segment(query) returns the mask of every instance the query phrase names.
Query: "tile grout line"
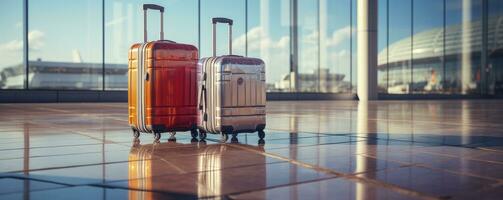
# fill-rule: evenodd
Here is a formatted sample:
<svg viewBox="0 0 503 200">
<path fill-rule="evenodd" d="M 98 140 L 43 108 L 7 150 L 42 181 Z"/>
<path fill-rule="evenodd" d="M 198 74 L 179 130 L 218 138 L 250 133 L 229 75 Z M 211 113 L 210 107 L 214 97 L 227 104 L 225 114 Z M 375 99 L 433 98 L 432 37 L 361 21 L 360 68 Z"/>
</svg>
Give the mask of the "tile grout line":
<svg viewBox="0 0 503 200">
<path fill-rule="evenodd" d="M 383 187 L 397 192 L 403 194 L 420 198 L 427 199 L 439 199 L 439 198 L 420 192 L 404 188 L 391 184 L 379 181 L 366 178 L 359 177 L 351 174 L 347 174 L 333 170 L 313 165 L 300 161 L 269 153 L 265 152 L 260 152 L 256 150 L 245 147 L 239 145 L 235 145 L 235 147 L 254 152 L 273 158 L 284 160 L 292 164 L 309 169 L 330 174 L 332 174 L 345 179 L 356 182 L 368 183 L 374 185 L 378 187 Z"/>
<path fill-rule="evenodd" d="M 386 159 L 389 161 L 390 161 L 403 164 L 407 164 L 425 168 L 432 170 L 446 172 L 459 175 L 467 176 L 494 181 L 497 183 L 503 183 L 503 181 L 502 179 L 487 177 L 474 174 L 470 173 L 465 173 L 451 170 L 438 168 L 429 166 L 422 163 L 408 163 L 401 161 L 390 159 Z M 363 154 L 359 154 L 371 158 L 378 159 L 377 157 L 364 153 Z"/>
<path fill-rule="evenodd" d="M 370 139 L 381 140 L 381 141 L 385 140 L 389 141 L 406 142 L 421 144 L 437 145 L 441 145 L 447 147 L 454 147 L 471 149 L 475 149 L 483 151 L 491 151 L 501 153 L 503 153 L 503 151 L 491 149 L 489 149 L 482 147 L 472 147 L 468 146 L 473 144 L 462 145 L 458 145 L 442 144 L 430 142 L 415 141 L 398 139 L 388 139 L 373 137 L 369 137 L 359 136 L 357 135 L 370 134 L 376 134 L 374 135 L 382 134 L 386 134 L 384 133 L 348 133 L 347 137 L 352 137 Z M 345 135 L 326 133 L 327 132 L 321 133 L 319 133 L 307 131 L 301 131 L 297 133 L 321 134 L 327 136 L 336 136 L 341 135 L 339 136 L 343 136 Z M 276 129 L 270 129 L 268 130 L 281 131 L 286 131 L 288 130 Z M 396 135 L 411 135 L 409 134 L 393 134 Z"/>
</svg>

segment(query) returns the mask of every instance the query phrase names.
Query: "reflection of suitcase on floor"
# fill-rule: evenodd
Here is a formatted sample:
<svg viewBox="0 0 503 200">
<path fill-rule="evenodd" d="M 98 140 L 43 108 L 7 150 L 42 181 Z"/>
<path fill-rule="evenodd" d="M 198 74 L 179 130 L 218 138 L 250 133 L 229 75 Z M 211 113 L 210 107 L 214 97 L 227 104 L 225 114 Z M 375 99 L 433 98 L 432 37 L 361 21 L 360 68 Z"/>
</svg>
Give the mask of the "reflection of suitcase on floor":
<svg viewBox="0 0 503 200">
<path fill-rule="evenodd" d="M 199 197 L 218 196 L 222 194 L 223 188 L 230 187 L 241 180 L 235 177 L 235 173 L 226 173 L 226 169 L 235 169 L 241 167 L 245 167 L 254 166 L 256 171 L 266 172 L 266 157 L 259 153 L 252 152 L 255 151 L 264 152 L 263 146 L 240 145 L 243 147 L 251 149 L 250 153 L 246 155 L 246 159 L 240 162 L 236 162 L 236 158 L 243 156 L 243 152 L 236 148 L 226 144 L 185 144 L 173 142 L 139 145 L 141 144 L 134 144 L 129 154 L 128 179 L 128 186 L 134 190 L 129 190 L 129 199 L 158 199 L 155 193 L 150 193 L 146 191 L 170 190 L 173 193 L 177 191 L 189 195 L 196 195 Z M 189 176 L 195 176 L 196 182 L 194 183 L 197 188 L 181 188 L 177 187 L 176 183 L 170 184 L 171 188 L 164 185 L 168 181 L 177 181 L 168 175 L 177 173 L 183 173 L 185 178 L 190 179 Z M 266 185 L 266 175 L 264 172 L 262 176 L 254 176 L 257 180 L 253 181 L 253 185 L 247 185 L 247 187 L 264 188 Z M 153 177 L 158 181 L 155 182 Z"/>
<path fill-rule="evenodd" d="M 231 153 L 234 148 L 231 146 L 219 144 L 217 145 L 207 145 L 204 149 L 204 153 L 200 153 L 198 156 L 198 171 L 203 171 L 206 173 L 198 173 L 197 177 L 198 187 L 197 193 L 199 197 L 221 196 L 225 190 L 224 188 L 235 188 L 237 183 L 242 183 L 247 181 L 241 180 L 243 176 L 247 178 L 248 181 L 253 179 L 252 184 L 245 184 L 241 185 L 247 190 L 251 188 L 264 188 L 266 185 L 266 173 L 259 173 L 261 175 L 241 174 L 241 177 L 236 177 L 236 174 L 226 171 L 229 169 L 234 169 L 246 166 L 253 166 L 255 172 L 266 172 L 265 156 L 254 152 L 246 155 L 246 160 L 242 160 L 237 168 L 236 165 L 236 159 L 241 157 L 236 153 L 244 153 L 242 152 L 237 152 Z M 252 149 L 252 150 L 264 152 L 263 146 L 253 146 L 243 145 L 243 147 Z"/>
<path fill-rule="evenodd" d="M 144 18 L 144 43 L 138 43 L 133 45 L 129 51 L 129 77 L 128 81 L 129 123 L 133 129 L 135 137 L 139 137 L 140 132 L 154 133 L 155 138 L 159 140 L 161 132 L 187 131 L 191 129 L 193 137 L 197 136 L 197 72 L 196 67 L 198 56 L 198 51 L 196 47 L 191 45 L 177 43 L 163 39 L 163 18 L 164 8 L 160 6 L 151 4 L 143 4 Z M 161 11 L 161 40 L 149 42 L 147 42 L 146 25 L 146 15 L 148 9 L 153 9 Z"/>
<path fill-rule="evenodd" d="M 203 58 L 198 62 L 199 96 L 198 101 L 200 111 L 199 114 L 198 126 L 201 132 L 200 137 L 204 138 L 207 132 L 216 134 L 221 133 L 224 140 L 227 140 L 227 134 L 235 134 L 243 132 L 253 132 L 258 131 L 260 139 L 264 137 L 265 119 L 265 65 L 261 59 L 232 55 L 232 27 L 233 21 L 225 18 L 213 18 L 213 57 Z M 216 24 L 220 22 L 229 24 L 229 55 L 220 56 L 216 57 Z"/>
<path fill-rule="evenodd" d="M 152 172 L 152 154 L 153 148 L 141 148 L 135 144 L 130 152 L 128 159 L 129 160 L 128 179 L 129 179 L 128 186 L 132 188 L 139 188 L 150 189 L 152 188 L 150 180 L 148 178 Z M 141 191 L 129 190 L 129 199 L 133 200 L 140 199 L 138 200 L 145 199 L 155 199 L 152 197 L 152 193 Z"/>
</svg>

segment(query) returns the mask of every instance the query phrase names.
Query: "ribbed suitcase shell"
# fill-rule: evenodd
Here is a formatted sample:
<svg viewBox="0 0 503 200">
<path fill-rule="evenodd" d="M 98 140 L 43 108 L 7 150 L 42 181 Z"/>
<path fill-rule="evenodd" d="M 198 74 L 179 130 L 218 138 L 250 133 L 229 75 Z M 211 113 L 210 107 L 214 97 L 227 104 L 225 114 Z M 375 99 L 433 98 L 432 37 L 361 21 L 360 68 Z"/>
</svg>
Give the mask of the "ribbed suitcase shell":
<svg viewBox="0 0 503 200">
<path fill-rule="evenodd" d="M 259 59 L 231 55 L 229 56 L 223 56 L 204 58 L 200 60 L 198 64 L 199 94 L 198 103 L 200 107 L 198 126 L 201 130 L 211 133 L 234 133 L 262 131 L 265 127 L 266 122 L 265 115 L 266 94 L 265 73 L 265 66 L 263 61 Z M 206 92 L 204 92 L 203 87 L 205 88 Z"/>
<path fill-rule="evenodd" d="M 196 47 L 192 45 L 182 44 L 167 40 L 163 40 L 164 36 L 163 23 L 164 7 L 153 4 L 143 4 L 144 20 L 144 42 L 135 44 L 130 48 L 128 56 L 129 61 L 128 66 L 128 101 L 129 123 L 133 129 L 135 137 L 139 137 L 139 132 L 146 132 L 153 133 L 156 140 L 160 139 L 160 133 L 165 132 L 186 131 L 191 130 L 191 134 L 197 133 L 196 126 L 197 128 L 197 69 L 196 65 L 198 57 L 198 51 Z M 160 11 L 160 40 L 151 42 L 147 42 L 147 10 L 150 9 Z"/>
<path fill-rule="evenodd" d="M 129 124 L 136 130 L 143 132 L 150 132 L 187 131 L 196 128 L 197 120 L 197 66 L 198 52 L 197 48 L 191 45 L 175 43 L 170 41 L 161 40 L 157 41 L 144 43 L 139 43 L 132 46 L 129 52 L 128 92 Z M 138 72 L 143 69 L 143 72 Z"/>
</svg>

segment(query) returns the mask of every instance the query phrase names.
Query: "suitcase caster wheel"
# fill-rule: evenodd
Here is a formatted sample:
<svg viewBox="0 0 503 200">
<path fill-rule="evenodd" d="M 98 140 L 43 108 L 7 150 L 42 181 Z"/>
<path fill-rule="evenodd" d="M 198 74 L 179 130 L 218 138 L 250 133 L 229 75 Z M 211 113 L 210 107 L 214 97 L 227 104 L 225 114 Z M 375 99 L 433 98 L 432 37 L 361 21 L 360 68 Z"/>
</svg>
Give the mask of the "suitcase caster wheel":
<svg viewBox="0 0 503 200">
<path fill-rule="evenodd" d="M 133 130 L 133 135 L 135 139 L 139 138 L 140 134 L 140 132 L 136 130 Z"/>
<path fill-rule="evenodd" d="M 233 137 L 231 139 L 231 143 L 238 143 L 239 142 L 237 137 L 236 136 L 235 137 L 233 133 Z"/>
<path fill-rule="evenodd" d="M 161 134 L 159 133 L 154 133 L 154 139 L 155 141 L 159 141 L 161 137 Z"/>
<path fill-rule="evenodd" d="M 265 140 L 263 139 L 259 139 L 258 142 L 259 146 L 263 146 L 265 144 Z"/>
<path fill-rule="evenodd" d="M 192 139 L 197 139 L 198 135 L 198 131 L 196 130 L 191 130 L 191 133 Z"/>
<path fill-rule="evenodd" d="M 207 136 L 206 132 L 202 132 L 202 130 L 199 134 L 199 139 L 203 141 L 204 140 L 205 140 Z"/>
<path fill-rule="evenodd" d="M 261 140 L 263 140 L 265 136 L 265 132 L 264 131 L 260 131 L 259 130 L 258 135 Z"/>
<path fill-rule="evenodd" d="M 176 132 L 170 132 L 170 138 L 169 136 L 168 141 L 176 141 L 176 136 L 175 138 Z"/>
<path fill-rule="evenodd" d="M 137 138 L 136 137 L 133 141 L 133 147 L 139 147 L 140 145 L 140 140 Z"/>
<path fill-rule="evenodd" d="M 224 143 L 228 140 L 229 135 L 228 137 L 228 134 L 224 133 L 222 133 L 221 138 L 221 142 L 225 142 Z"/>
</svg>

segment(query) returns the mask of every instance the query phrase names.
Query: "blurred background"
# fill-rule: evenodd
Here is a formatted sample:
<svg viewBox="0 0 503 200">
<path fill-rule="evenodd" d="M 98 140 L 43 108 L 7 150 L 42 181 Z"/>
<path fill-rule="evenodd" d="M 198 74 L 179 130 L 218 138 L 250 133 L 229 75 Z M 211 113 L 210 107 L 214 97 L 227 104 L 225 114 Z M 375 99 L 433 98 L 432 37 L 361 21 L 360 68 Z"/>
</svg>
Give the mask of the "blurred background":
<svg viewBox="0 0 503 200">
<path fill-rule="evenodd" d="M 0 9 L 0 85 L 0 90 L 115 90 L 127 90 L 127 74 L 128 50 L 131 45 L 143 41 L 143 3 L 155 3 L 166 7 L 165 20 L 165 38 L 176 42 L 193 44 L 199 48 L 201 57 L 211 56 L 211 18 L 216 16 L 233 18 L 233 54 L 262 58 L 266 64 L 267 92 L 320 93 L 355 94 L 357 89 L 356 20 L 356 0 L 126 0 L 82 0 L 78 1 L 56 0 L 3 0 Z M 378 0 L 378 82 L 379 94 L 503 95 L 503 1 L 497 0 Z M 159 40 L 159 12 L 148 12 L 148 40 Z M 218 29 L 217 54 L 227 54 L 227 28 L 222 24 Z"/>
</svg>

